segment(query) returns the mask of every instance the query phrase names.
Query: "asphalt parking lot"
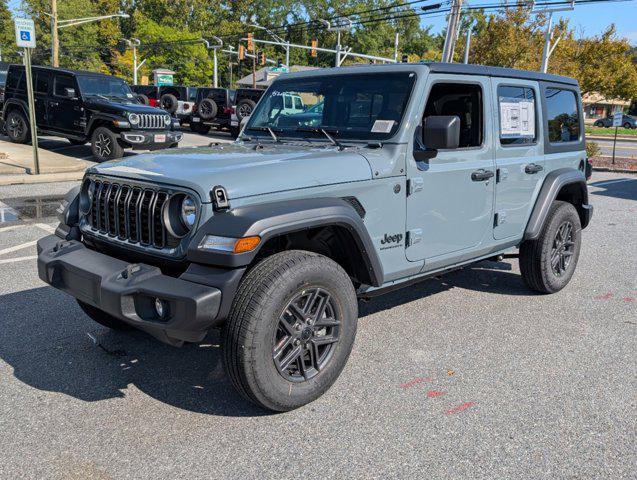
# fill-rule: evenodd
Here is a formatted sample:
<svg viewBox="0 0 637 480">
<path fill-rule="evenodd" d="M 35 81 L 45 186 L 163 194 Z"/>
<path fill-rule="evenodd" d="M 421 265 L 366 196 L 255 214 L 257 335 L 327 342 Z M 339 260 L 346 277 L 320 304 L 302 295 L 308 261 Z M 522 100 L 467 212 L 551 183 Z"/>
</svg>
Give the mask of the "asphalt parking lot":
<svg viewBox="0 0 637 480">
<path fill-rule="evenodd" d="M 159 343 L 142 333 L 115 333 L 91 322 L 70 297 L 47 286 L 37 278 L 34 241 L 54 228 L 53 207 L 69 184 L 0 187 L 0 198 L 11 219 L 0 226 L 0 478 L 108 479 L 113 478 L 533 478 L 635 478 L 637 460 L 637 176 L 595 172 L 590 189 L 595 212 L 591 226 L 583 232 L 583 245 L 577 272 L 567 289 L 548 297 L 533 294 L 523 286 L 516 260 L 484 263 L 361 304 L 358 334 L 351 358 L 340 379 L 319 401 L 285 415 L 265 413 L 243 400 L 233 390 L 222 370 L 218 332 L 212 332 L 204 342 L 177 349 Z M 24 202 L 35 195 L 47 196 L 38 209 Z"/>
</svg>

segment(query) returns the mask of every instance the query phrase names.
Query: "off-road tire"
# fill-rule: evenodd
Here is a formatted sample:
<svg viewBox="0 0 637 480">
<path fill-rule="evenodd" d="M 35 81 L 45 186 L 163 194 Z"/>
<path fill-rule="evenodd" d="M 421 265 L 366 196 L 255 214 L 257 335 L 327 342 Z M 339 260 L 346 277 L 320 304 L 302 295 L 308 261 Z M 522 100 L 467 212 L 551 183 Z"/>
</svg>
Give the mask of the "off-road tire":
<svg viewBox="0 0 637 480">
<path fill-rule="evenodd" d="M 581 224 L 579 216 L 573 204 L 561 201 L 555 201 L 550 208 L 547 218 L 537 239 L 523 242 L 520 248 L 519 264 L 523 280 L 529 288 L 541 293 L 554 293 L 565 287 L 569 282 L 576 268 L 581 246 Z M 554 271 L 551 262 L 557 240 L 558 231 L 565 223 L 572 226 L 571 235 L 572 249 L 569 262 L 564 272 L 559 275 Z"/>
<path fill-rule="evenodd" d="M 24 144 L 29 142 L 31 138 L 29 123 L 22 111 L 16 109 L 11 111 L 7 116 L 5 124 L 5 129 L 10 141 L 14 143 Z"/>
<path fill-rule="evenodd" d="M 205 120 L 211 120 L 217 117 L 218 111 L 218 107 L 215 101 L 211 98 L 204 98 L 198 106 L 198 113 L 201 118 Z"/>
<path fill-rule="evenodd" d="M 599 120 L 595 122 L 594 121 L 594 126 L 597 127 L 604 127 L 604 125 L 603 121 Z"/>
<path fill-rule="evenodd" d="M 137 93 L 136 98 L 141 104 L 145 105 L 149 105 L 150 103 L 148 96 L 147 96 L 143 94 L 138 94 Z"/>
<path fill-rule="evenodd" d="M 236 115 L 240 123 L 244 118 L 245 118 L 250 116 L 254 110 L 257 103 L 250 99 L 243 99 L 237 103 L 236 108 Z"/>
<path fill-rule="evenodd" d="M 250 270 L 242 281 L 235 296 L 230 315 L 223 329 L 223 350 L 225 371 L 239 393 L 250 401 L 264 408 L 275 411 L 289 411 L 311 402 L 319 397 L 335 382 L 345 365 L 351 351 L 356 332 L 358 311 L 355 291 L 348 275 L 337 263 L 324 256 L 302 250 L 293 250 L 275 254 L 263 260 Z M 333 301 L 332 314 L 340 321 L 336 335 L 338 340 L 326 363 L 308 379 L 294 382 L 284 377 L 275 366 L 273 349 L 280 320 L 292 300 L 312 288 L 318 288 L 328 293 Z"/>
<path fill-rule="evenodd" d="M 163 94 L 160 99 L 160 104 L 161 108 L 171 114 L 175 112 L 178 108 L 178 100 L 176 96 L 172 94 Z"/>
<path fill-rule="evenodd" d="M 76 299 L 77 303 L 86 315 L 96 322 L 110 329 L 120 331 L 126 331 L 131 330 L 134 328 L 126 323 L 93 306 Z"/>
<path fill-rule="evenodd" d="M 629 122 L 625 122 L 623 125 L 623 127 L 627 129 L 631 129 L 632 127 L 630 123 Z"/>
<path fill-rule="evenodd" d="M 191 122 L 190 125 L 190 130 L 196 133 L 204 135 L 208 134 L 212 126 L 208 125 L 202 124 L 201 123 Z"/>
<path fill-rule="evenodd" d="M 97 127 L 94 131 L 91 137 L 91 149 L 94 157 L 99 161 L 105 161 L 123 157 L 124 150 L 120 144 L 116 135 L 116 134 L 106 127 Z"/>
</svg>

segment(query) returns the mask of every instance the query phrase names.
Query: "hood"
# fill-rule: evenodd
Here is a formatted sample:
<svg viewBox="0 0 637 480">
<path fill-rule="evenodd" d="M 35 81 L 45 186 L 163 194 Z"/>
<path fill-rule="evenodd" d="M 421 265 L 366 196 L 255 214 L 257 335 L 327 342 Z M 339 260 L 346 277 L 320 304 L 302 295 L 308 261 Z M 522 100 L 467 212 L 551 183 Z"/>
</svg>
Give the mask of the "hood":
<svg viewBox="0 0 637 480">
<path fill-rule="evenodd" d="M 89 97 L 84 103 L 86 107 L 92 110 L 98 110 L 105 113 L 122 114 L 126 112 L 131 112 L 141 114 L 145 113 L 152 114 L 164 114 L 168 113 L 162 109 L 126 101 L 125 99 L 119 100 L 107 99 L 99 97 Z"/>
<path fill-rule="evenodd" d="M 354 150 L 339 150 L 331 146 L 314 147 L 286 145 L 264 144 L 262 149 L 254 150 L 254 144 L 235 143 L 216 146 L 160 151 L 107 162 L 92 167 L 87 172 L 185 187 L 198 192 L 203 202 L 209 202 L 209 191 L 215 186 L 220 185 L 226 188 L 230 200 L 255 195 L 341 183 L 372 179 L 372 171 L 366 158 Z"/>
</svg>

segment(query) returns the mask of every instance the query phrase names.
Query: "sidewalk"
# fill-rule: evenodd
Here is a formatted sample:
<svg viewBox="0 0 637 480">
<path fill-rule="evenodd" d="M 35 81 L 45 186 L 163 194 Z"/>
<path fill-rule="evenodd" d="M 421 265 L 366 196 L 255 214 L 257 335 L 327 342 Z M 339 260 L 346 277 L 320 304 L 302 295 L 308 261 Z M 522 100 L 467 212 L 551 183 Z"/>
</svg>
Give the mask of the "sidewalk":
<svg viewBox="0 0 637 480">
<path fill-rule="evenodd" d="M 93 163 L 87 161 L 74 158 L 39 148 L 40 172 L 39 176 L 31 174 L 34 167 L 32 146 L 30 145 L 12 143 L 0 138 L 0 185 L 4 185 L 28 183 L 40 183 L 75 180 L 81 180 L 84 172 Z"/>
</svg>

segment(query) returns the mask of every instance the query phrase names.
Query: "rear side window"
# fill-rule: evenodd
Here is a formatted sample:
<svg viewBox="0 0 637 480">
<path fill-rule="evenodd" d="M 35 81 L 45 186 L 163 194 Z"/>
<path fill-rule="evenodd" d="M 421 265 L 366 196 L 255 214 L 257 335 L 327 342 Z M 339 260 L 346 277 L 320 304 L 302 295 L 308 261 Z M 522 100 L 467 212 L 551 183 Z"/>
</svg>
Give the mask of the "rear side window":
<svg viewBox="0 0 637 480">
<path fill-rule="evenodd" d="M 575 91 L 553 88 L 546 88 L 545 92 L 548 126 L 548 135 L 550 143 L 574 142 L 579 141 L 580 135 L 580 127 L 578 106 Z"/>
<path fill-rule="evenodd" d="M 500 143 L 503 145 L 520 145 L 531 144 L 536 141 L 536 118 L 535 95 L 533 89 L 527 87 L 509 86 L 498 86 L 498 97 L 500 121 Z"/>
<path fill-rule="evenodd" d="M 48 91 L 49 81 L 50 75 L 46 72 L 38 71 L 40 72 L 36 72 L 35 77 L 34 83 L 36 92 L 46 94 Z"/>
<path fill-rule="evenodd" d="M 73 79 L 71 76 L 61 75 L 56 75 L 54 83 L 54 94 L 57 96 L 66 96 L 66 88 L 75 89 L 75 84 Z"/>
<path fill-rule="evenodd" d="M 24 90 L 26 87 L 24 79 L 24 69 L 19 69 L 11 69 L 7 79 L 6 88 L 9 89 L 20 89 Z"/>
</svg>

